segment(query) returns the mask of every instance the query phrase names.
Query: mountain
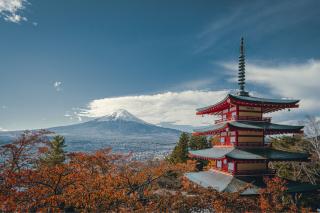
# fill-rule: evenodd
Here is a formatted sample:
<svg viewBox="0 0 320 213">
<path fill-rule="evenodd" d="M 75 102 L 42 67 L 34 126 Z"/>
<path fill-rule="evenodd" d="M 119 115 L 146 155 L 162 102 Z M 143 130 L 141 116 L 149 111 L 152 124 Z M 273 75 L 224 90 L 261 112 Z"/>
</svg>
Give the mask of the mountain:
<svg viewBox="0 0 320 213">
<path fill-rule="evenodd" d="M 148 123 L 140 119 L 123 109 L 121 109 L 110 114 L 87 122 L 72 125 L 49 128 L 49 130 L 65 137 L 67 146 L 67 151 L 91 151 L 107 147 L 112 147 L 115 152 L 133 153 L 134 158 L 138 159 L 142 159 L 160 157 L 167 154 L 172 150 L 180 135 L 181 131 L 173 129 L 161 127 Z M 15 137 L 21 133 L 21 132 L 0 132 L 0 141 L 7 141 Z"/>
</svg>

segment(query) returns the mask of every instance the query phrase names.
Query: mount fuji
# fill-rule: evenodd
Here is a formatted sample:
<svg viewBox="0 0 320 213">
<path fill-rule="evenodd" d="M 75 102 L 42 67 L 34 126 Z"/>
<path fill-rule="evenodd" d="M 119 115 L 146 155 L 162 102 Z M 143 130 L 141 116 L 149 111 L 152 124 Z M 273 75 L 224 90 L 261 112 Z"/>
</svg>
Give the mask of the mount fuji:
<svg viewBox="0 0 320 213">
<path fill-rule="evenodd" d="M 146 122 L 140 119 L 123 109 L 119 109 L 111 114 L 82 123 L 65 126 L 62 126 L 50 128 L 48 130 L 65 137 L 67 146 L 66 151 L 92 151 L 107 147 L 111 147 L 114 152 L 120 152 L 127 153 L 131 152 L 135 159 L 141 159 L 160 158 L 167 154 L 172 150 L 178 139 L 181 133 L 181 131 L 169 128 L 160 127 Z M 8 138 L 15 138 L 20 132 L 14 131 L 16 132 L 0 132 L 0 146 L 3 141 L 8 141 Z"/>
</svg>

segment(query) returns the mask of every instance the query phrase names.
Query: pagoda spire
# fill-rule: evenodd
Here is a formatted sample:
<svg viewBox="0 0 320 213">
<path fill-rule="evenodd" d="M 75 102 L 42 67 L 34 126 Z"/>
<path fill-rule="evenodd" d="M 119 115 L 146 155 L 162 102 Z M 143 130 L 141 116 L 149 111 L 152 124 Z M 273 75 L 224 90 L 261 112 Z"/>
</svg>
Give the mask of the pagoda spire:
<svg viewBox="0 0 320 213">
<path fill-rule="evenodd" d="M 240 91 L 239 90 L 239 95 L 242 96 L 249 96 L 248 92 L 245 91 L 245 62 L 244 45 L 244 39 L 243 37 L 241 38 L 240 49 L 239 63 L 238 70 L 238 83 Z"/>
</svg>

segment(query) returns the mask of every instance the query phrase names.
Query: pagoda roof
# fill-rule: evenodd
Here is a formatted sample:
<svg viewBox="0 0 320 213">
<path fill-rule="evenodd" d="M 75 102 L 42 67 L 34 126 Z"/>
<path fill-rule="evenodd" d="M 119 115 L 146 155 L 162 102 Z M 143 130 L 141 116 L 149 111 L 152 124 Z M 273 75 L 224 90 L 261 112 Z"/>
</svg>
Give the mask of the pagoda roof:
<svg viewBox="0 0 320 213">
<path fill-rule="evenodd" d="M 225 156 L 229 153 L 233 151 L 236 148 L 232 147 L 213 147 L 211 148 L 199 150 L 193 150 L 189 151 L 189 154 L 194 157 L 207 158 L 215 158 L 213 159 L 221 158 Z"/>
<path fill-rule="evenodd" d="M 252 106 L 259 106 L 263 107 L 263 112 L 270 112 L 285 108 L 293 108 L 298 107 L 297 103 L 298 105 L 299 100 L 295 99 L 276 99 L 262 98 L 249 96 L 245 96 L 230 94 L 228 94 L 224 99 L 216 104 L 201 108 L 196 109 L 198 115 L 209 114 L 214 114 L 228 108 L 230 104 L 234 104 Z"/>
<path fill-rule="evenodd" d="M 217 159 L 221 158 L 226 157 L 238 160 L 261 160 L 282 161 L 287 161 L 296 160 L 305 161 L 309 159 L 309 154 L 306 153 L 290 152 L 278 150 L 266 147 L 256 148 L 248 148 L 226 147 L 217 147 L 213 147 L 208 149 L 189 151 L 189 156 L 202 159 Z"/>
<path fill-rule="evenodd" d="M 206 188 L 210 187 L 220 192 L 237 192 L 247 186 L 248 182 L 239 179 L 233 176 L 215 171 L 211 170 L 207 171 L 187 173 L 184 175 L 191 181 L 201 186 Z M 247 195 L 258 194 L 259 189 L 258 187 L 253 185 L 252 188 L 249 188 L 242 192 L 243 195 Z"/>
<path fill-rule="evenodd" d="M 259 130 L 264 130 L 266 134 L 270 134 L 289 133 L 298 133 L 302 130 L 303 126 L 284 125 L 280 124 L 276 124 L 264 121 L 229 121 L 231 122 L 227 122 L 214 125 L 207 126 L 199 129 L 195 129 L 194 132 L 195 135 L 204 135 L 215 134 L 225 130 L 225 129 L 229 127 L 231 129 L 238 129 Z"/>
<path fill-rule="evenodd" d="M 285 151 L 277 150 L 270 148 L 249 148 L 245 149 L 241 148 L 242 149 L 235 149 L 226 155 L 227 157 L 235 159 L 243 160 L 252 159 L 252 160 L 259 159 L 277 161 L 303 160 L 302 161 L 308 160 L 309 156 L 310 155 L 306 153 L 290 152 Z"/>
<path fill-rule="evenodd" d="M 210 170 L 206 171 L 186 173 L 185 176 L 192 182 L 206 188 L 210 187 L 220 192 L 228 192 L 232 193 L 234 192 L 238 192 L 246 187 L 250 184 L 250 187 L 245 190 L 240 194 L 245 195 L 255 195 L 259 194 L 259 189 L 266 187 L 262 177 L 249 177 L 251 176 L 243 177 L 239 177 L 233 176 L 219 172 L 219 171 Z M 296 182 L 297 181 L 286 180 L 287 193 L 307 192 L 312 191 L 319 189 L 319 185 L 312 185 L 312 184 Z"/>
</svg>

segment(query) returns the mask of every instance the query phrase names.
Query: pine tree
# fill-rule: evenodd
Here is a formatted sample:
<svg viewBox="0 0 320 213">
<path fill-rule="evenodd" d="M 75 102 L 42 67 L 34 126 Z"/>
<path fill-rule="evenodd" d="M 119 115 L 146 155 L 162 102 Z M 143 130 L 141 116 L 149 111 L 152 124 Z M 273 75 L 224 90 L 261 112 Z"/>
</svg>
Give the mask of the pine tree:
<svg viewBox="0 0 320 213">
<path fill-rule="evenodd" d="M 181 134 L 178 142 L 168 160 L 173 163 L 182 163 L 187 161 L 188 157 L 188 149 L 189 135 L 185 132 Z"/>
<path fill-rule="evenodd" d="M 189 144 L 188 144 L 190 149 L 193 150 L 197 150 L 206 149 L 210 147 L 210 143 L 207 139 L 207 137 L 203 136 L 198 136 L 192 135 L 190 138 Z M 208 164 L 208 161 L 206 160 L 197 159 L 197 161 L 196 168 L 200 171 L 202 171 L 204 167 Z"/>
<path fill-rule="evenodd" d="M 65 161 L 65 153 L 64 148 L 66 147 L 65 143 L 65 139 L 63 136 L 57 135 L 59 136 L 55 136 L 49 145 L 49 149 L 45 156 L 41 161 L 41 162 L 50 166 L 61 164 Z"/>
<path fill-rule="evenodd" d="M 189 148 L 192 150 L 198 150 L 205 149 L 210 147 L 210 143 L 209 142 L 205 136 L 198 136 L 192 135 L 189 142 Z"/>
</svg>

